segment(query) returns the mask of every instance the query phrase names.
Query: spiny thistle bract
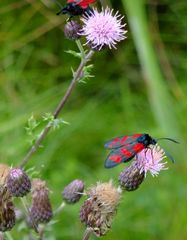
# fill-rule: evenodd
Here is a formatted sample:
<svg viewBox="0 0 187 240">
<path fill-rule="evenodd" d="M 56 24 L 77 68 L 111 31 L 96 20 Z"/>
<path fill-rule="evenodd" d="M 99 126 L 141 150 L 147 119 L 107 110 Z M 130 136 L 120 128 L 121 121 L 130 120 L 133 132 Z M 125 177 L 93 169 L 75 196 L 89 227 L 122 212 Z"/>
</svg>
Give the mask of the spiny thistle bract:
<svg viewBox="0 0 187 240">
<path fill-rule="evenodd" d="M 78 179 L 77 179 L 73 181 L 65 187 L 63 193 L 62 192 L 63 198 L 67 203 L 72 204 L 78 202 L 80 199 L 84 190 L 84 185 L 83 181 L 82 181 Z"/>
<path fill-rule="evenodd" d="M 30 192 L 31 188 L 31 182 L 27 174 L 20 168 L 14 168 L 12 169 L 11 169 L 7 178 L 7 187 L 11 193 L 13 197 L 22 197 L 26 195 Z"/>
<path fill-rule="evenodd" d="M 131 165 L 127 167 L 120 173 L 119 180 L 120 186 L 121 186 L 123 190 L 132 191 L 137 189 L 143 181 L 145 176 L 145 173 L 143 172 L 140 173 L 140 169 L 138 167 L 136 162 L 134 160 Z"/>
<path fill-rule="evenodd" d="M 116 188 L 113 186 L 112 182 L 109 182 L 105 183 L 99 183 L 95 186 L 91 188 L 90 189 L 87 194 L 89 198 L 85 201 L 80 210 L 80 218 L 83 223 L 88 227 L 92 229 L 96 236 L 102 236 L 106 234 L 109 229 L 110 229 L 113 218 L 116 213 L 120 198 L 120 191 Z"/>
<path fill-rule="evenodd" d="M 30 220 L 32 223 L 33 224 L 37 225 L 40 223 L 46 223 L 50 221 L 53 215 L 52 210 L 51 204 L 49 198 L 49 191 L 47 187 L 46 186 L 46 182 L 39 179 L 34 179 L 32 182 L 32 204 L 30 214 Z"/>
</svg>

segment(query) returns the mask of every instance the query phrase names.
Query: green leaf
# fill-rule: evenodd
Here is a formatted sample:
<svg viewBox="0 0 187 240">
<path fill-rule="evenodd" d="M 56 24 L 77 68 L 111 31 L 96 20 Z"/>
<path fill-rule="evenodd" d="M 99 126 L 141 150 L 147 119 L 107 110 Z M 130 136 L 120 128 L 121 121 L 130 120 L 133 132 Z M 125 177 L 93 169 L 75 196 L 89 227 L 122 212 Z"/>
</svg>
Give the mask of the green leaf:
<svg viewBox="0 0 187 240">
<path fill-rule="evenodd" d="M 81 59 L 82 57 L 81 53 L 71 50 L 66 50 L 68 51 L 64 51 L 67 53 L 73 55 L 73 56 L 78 58 Z"/>
<path fill-rule="evenodd" d="M 83 72 L 82 76 L 79 80 L 79 82 L 86 83 L 85 79 L 86 80 L 89 80 L 87 79 L 94 77 L 94 75 L 91 75 L 91 72 L 93 68 L 93 65 L 91 64 L 89 65 L 88 65 L 83 68 Z"/>
</svg>

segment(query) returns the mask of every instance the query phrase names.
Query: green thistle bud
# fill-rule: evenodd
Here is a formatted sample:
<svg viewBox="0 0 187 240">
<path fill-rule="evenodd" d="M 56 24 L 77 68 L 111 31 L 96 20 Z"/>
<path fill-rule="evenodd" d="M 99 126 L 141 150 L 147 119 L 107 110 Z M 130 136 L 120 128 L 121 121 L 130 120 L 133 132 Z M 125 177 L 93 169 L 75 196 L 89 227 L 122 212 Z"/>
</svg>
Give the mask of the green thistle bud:
<svg viewBox="0 0 187 240">
<path fill-rule="evenodd" d="M 49 191 L 46 186 L 46 182 L 39 179 L 34 179 L 32 183 L 32 205 L 30 213 L 30 218 L 32 223 L 36 224 L 36 225 L 40 223 L 46 223 L 50 221 L 52 217 L 52 209 L 51 204 L 49 198 Z"/>
<path fill-rule="evenodd" d="M 71 204 L 75 203 L 79 201 L 82 195 L 82 193 L 84 190 L 84 185 L 83 181 L 77 179 L 73 181 L 70 184 L 65 187 L 63 192 L 62 195 L 63 193 L 63 198 L 67 203 Z"/>
<path fill-rule="evenodd" d="M 15 169 L 11 169 L 7 178 L 7 187 L 13 196 L 18 197 L 22 197 L 26 195 L 26 194 L 30 192 L 31 188 L 31 182 L 29 178 L 25 172 L 20 168 L 13 168 Z"/>
<path fill-rule="evenodd" d="M 67 39 L 72 40 L 76 40 L 80 38 L 81 37 L 79 33 L 80 33 L 81 29 L 81 25 L 76 21 L 70 20 L 72 21 L 69 21 L 65 24 L 64 29 L 64 34 Z"/>
<path fill-rule="evenodd" d="M 119 190 L 114 187 L 111 181 L 110 183 L 98 183 L 96 186 L 91 188 L 88 192 L 88 199 L 85 201 L 80 210 L 80 218 L 83 223 L 89 228 L 93 229 L 94 234 L 99 237 L 105 235 L 108 230 L 110 229 L 113 218 L 116 213 L 120 198 L 120 194 Z"/>
<path fill-rule="evenodd" d="M 143 181 L 145 176 L 144 170 L 143 172 L 140 172 L 140 169 L 138 167 L 136 162 L 132 162 L 132 164 L 124 169 L 120 174 L 119 179 L 120 187 L 121 185 L 122 189 L 129 191 L 133 191 L 137 189 Z"/>
</svg>

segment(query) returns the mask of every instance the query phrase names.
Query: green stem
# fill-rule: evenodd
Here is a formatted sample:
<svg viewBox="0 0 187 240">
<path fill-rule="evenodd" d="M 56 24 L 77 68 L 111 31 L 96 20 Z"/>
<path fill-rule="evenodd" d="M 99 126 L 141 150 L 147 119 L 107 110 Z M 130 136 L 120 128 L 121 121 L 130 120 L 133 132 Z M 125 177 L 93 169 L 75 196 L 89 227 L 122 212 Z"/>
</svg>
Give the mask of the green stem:
<svg viewBox="0 0 187 240">
<path fill-rule="evenodd" d="M 71 81 L 69 86 L 64 95 L 57 106 L 53 114 L 54 119 L 56 119 L 63 108 L 68 99 L 72 92 L 78 80 L 81 78 L 83 70 L 86 65 L 87 62 L 90 61 L 91 57 L 92 57 L 94 52 L 91 49 L 86 56 L 85 54 L 85 57 L 81 59 L 81 62 Z M 50 123 L 46 125 L 46 126 L 41 133 L 35 143 L 30 149 L 22 161 L 20 165 L 21 168 L 23 168 L 27 163 L 30 159 L 33 154 L 37 151 L 40 146 L 42 141 L 44 140 L 52 126 Z M 83 54 L 82 52 L 81 54 Z"/>
<path fill-rule="evenodd" d="M 86 54 L 85 56 L 85 52 L 81 42 L 79 41 L 81 40 L 76 40 L 76 43 L 78 47 L 81 54 L 82 61 L 83 59 L 84 61 Z"/>
<path fill-rule="evenodd" d="M 24 207 L 26 213 L 26 217 L 29 216 L 30 216 L 30 210 L 28 206 L 27 205 L 27 201 L 25 197 L 23 197 L 22 196 L 21 201 Z M 36 233 L 38 233 L 38 229 L 37 226 L 32 219 L 30 219 L 33 227 Z"/>
<path fill-rule="evenodd" d="M 93 229 L 91 228 L 87 228 L 84 233 L 83 240 L 88 240 L 92 234 L 93 233 Z"/>
<path fill-rule="evenodd" d="M 55 210 L 54 209 L 53 215 L 55 215 L 61 212 L 62 210 L 62 208 L 63 210 L 66 205 L 65 201 L 64 203 L 63 201 L 60 206 Z"/>
</svg>

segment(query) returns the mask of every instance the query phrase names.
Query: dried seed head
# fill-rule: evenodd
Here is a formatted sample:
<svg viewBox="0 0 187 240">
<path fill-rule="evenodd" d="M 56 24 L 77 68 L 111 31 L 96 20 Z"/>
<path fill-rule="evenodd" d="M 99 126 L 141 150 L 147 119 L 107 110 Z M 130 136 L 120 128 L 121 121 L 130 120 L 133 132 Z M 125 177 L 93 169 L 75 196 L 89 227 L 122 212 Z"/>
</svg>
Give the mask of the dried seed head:
<svg viewBox="0 0 187 240">
<path fill-rule="evenodd" d="M 34 223 L 36 225 L 40 223 L 46 223 L 50 221 L 52 217 L 52 209 L 51 204 L 49 198 L 49 191 L 47 187 L 46 186 L 46 182 L 39 179 L 34 179 L 32 182 L 32 205 L 29 218 L 30 217 L 32 224 Z"/>
<path fill-rule="evenodd" d="M 62 192 L 63 196 L 63 199 L 68 203 L 72 204 L 78 202 L 80 199 L 84 190 L 84 185 L 83 181 L 77 179 L 73 181 L 70 184 L 65 187 L 63 193 Z"/>
<path fill-rule="evenodd" d="M 10 167 L 8 165 L 4 164 L 0 164 L 0 186 L 4 186 L 6 184 L 6 180 L 10 170 Z"/>
<path fill-rule="evenodd" d="M 111 226 L 112 220 L 114 215 L 115 215 L 120 198 L 120 192 L 113 186 L 112 182 L 108 182 L 110 183 L 99 183 L 88 191 L 88 197 L 89 197 L 84 203 L 81 208 L 80 213 L 80 218 L 83 223 L 88 227 L 92 228 L 96 236 L 104 236 Z"/>
<path fill-rule="evenodd" d="M 14 206 L 13 204 L 11 195 L 6 186 L 1 186 L 0 189 L 0 231 L 4 232 L 12 229 L 15 224 L 16 217 L 15 216 Z"/>
<path fill-rule="evenodd" d="M 143 181 L 145 176 L 145 173 L 143 172 L 140 173 L 140 170 L 137 165 L 137 162 L 133 161 L 131 165 L 127 167 L 120 173 L 119 180 L 120 185 L 122 188 L 123 189 L 129 191 L 133 191 L 137 189 Z"/>
<path fill-rule="evenodd" d="M 67 39 L 72 40 L 73 40 L 73 41 L 78 39 L 82 36 L 80 36 L 81 26 L 77 21 L 72 20 L 70 21 L 69 21 L 65 24 L 64 29 L 64 34 Z"/>
<path fill-rule="evenodd" d="M 22 197 L 26 195 L 26 194 L 30 192 L 31 188 L 31 182 L 29 178 L 25 172 L 20 168 L 14 168 L 12 169 L 11 169 L 7 178 L 7 187 L 13 196 L 18 197 Z"/>
</svg>

